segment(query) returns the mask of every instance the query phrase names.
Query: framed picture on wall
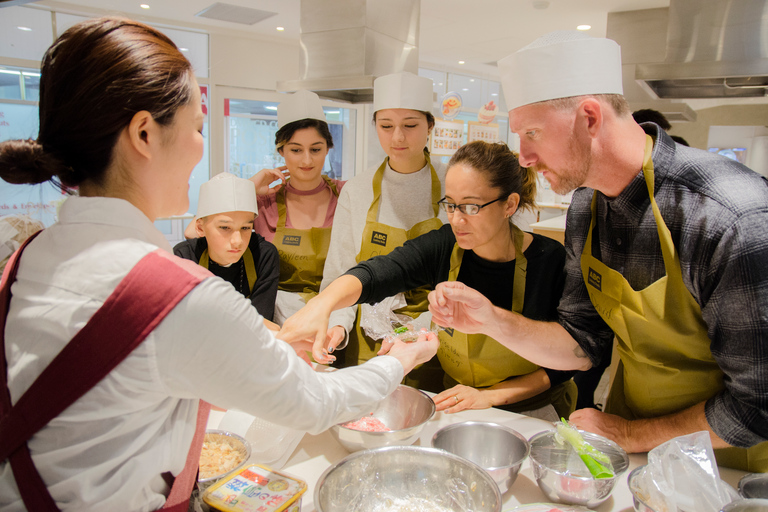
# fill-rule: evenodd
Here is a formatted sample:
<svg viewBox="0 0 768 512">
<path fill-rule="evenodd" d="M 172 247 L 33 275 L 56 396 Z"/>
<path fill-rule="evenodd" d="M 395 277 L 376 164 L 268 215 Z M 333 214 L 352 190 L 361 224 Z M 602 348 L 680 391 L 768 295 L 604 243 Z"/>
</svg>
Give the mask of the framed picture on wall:
<svg viewBox="0 0 768 512">
<path fill-rule="evenodd" d="M 464 128 L 464 122 L 441 119 L 436 119 L 435 124 L 430 139 L 429 147 L 431 154 L 441 156 L 451 156 L 461 147 L 462 143 Z"/>
</svg>

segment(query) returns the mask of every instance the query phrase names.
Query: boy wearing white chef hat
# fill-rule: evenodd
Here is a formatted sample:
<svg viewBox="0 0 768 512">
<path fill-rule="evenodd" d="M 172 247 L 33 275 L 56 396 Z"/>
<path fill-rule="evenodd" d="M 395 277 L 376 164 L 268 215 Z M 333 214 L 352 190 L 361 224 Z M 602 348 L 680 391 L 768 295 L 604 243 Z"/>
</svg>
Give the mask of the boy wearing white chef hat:
<svg viewBox="0 0 768 512">
<path fill-rule="evenodd" d="M 194 221 L 197 238 L 184 241 L 174 246 L 174 254 L 196 262 L 231 284 L 252 303 L 265 319 L 272 321 L 279 274 L 279 262 L 276 248 L 259 235 L 252 232 L 254 218 L 258 215 L 257 200 L 253 184 L 249 181 L 228 173 L 220 173 L 201 185 L 200 190 L 197 215 Z"/>
<path fill-rule="evenodd" d="M 520 137 L 520 164 L 541 171 L 559 194 L 575 190 L 566 223 L 566 281 L 557 322 L 547 324 L 493 309 L 475 290 L 457 289 L 445 282 L 431 298 L 432 318 L 441 326 L 454 327 L 457 318 L 503 336 L 497 340 L 537 364 L 565 369 L 587 369 L 609 357 L 615 336 L 620 362 L 604 412 L 583 408 L 569 417 L 577 427 L 611 438 L 629 452 L 646 452 L 671 438 L 707 430 L 719 465 L 755 472 L 768 472 L 768 347 L 765 341 L 768 331 L 768 274 L 764 270 L 768 255 L 768 183 L 759 175 L 733 160 L 675 143 L 656 123 L 636 124 L 622 95 L 620 51 L 615 42 L 575 33 L 551 33 L 498 62 L 509 109 L 510 129 Z M 539 349 L 544 339 L 548 350 Z"/>
</svg>

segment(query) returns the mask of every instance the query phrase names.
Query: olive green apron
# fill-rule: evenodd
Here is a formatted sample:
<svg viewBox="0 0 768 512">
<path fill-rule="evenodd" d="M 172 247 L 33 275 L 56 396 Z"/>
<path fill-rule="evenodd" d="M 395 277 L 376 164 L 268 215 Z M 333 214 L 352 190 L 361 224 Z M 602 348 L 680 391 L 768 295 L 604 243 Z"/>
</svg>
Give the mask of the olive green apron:
<svg viewBox="0 0 768 512">
<path fill-rule="evenodd" d="M 257 274 L 254 260 L 250 248 L 247 248 L 243 254 L 242 258 L 244 262 L 245 270 L 248 282 L 249 293 L 245 298 L 249 298 L 254 288 L 254 286 L 257 280 Z M 206 248 L 200 258 L 199 265 L 207 269 L 209 268 L 209 263 L 210 261 L 208 248 Z"/>
<path fill-rule="evenodd" d="M 431 194 L 434 217 L 418 223 L 408 230 L 397 228 L 378 222 L 378 218 L 381 196 L 381 184 L 389 159 L 385 159 L 373 177 L 373 201 L 368 210 L 359 253 L 355 256 L 358 263 L 378 255 L 386 255 L 405 242 L 442 226 L 442 222 L 438 219 L 439 207 L 437 203 L 441 198 L 441 183 L 426 151 L 425 156 L 431 170 Z M 354 328 L 350 335 L 346 357 L 349 364 L 361 364 L 375 356 L 381 346 L 381 340 L 374 340 L 366 336 L 361 326 L 361 309 L 359 306 Z M 407 385 L 431 391 L 442 389 L 443 372 L 436 357 L 411 371 L 404 380 Z M 395 312 L 415 318 L 428 310 L 428 298 L 429 288 L 421 287 L 404 293 L 407 305 Z"/>
<path fill-rule="evenodd" d="M 652 158 L 653 139 L 647 136 L 643 170 L 656 223 L 667 275 L 640 291 L 634 291 L 620 273 L 610 268 L 591 255 L 592 237 L 596 222 L 596 192 L 592 202 L 592 219 L 581 259 L 581 268 L 591 301 L 600 315 L 616 334 L 620 363 L 604 410 L 627 419 L 650 418 L 677 412 L 706 400 L 724 388 L 722 372 L 710 351 L 710 342 L 700 308 L 684 284 L 678 255 L 654 197 L 654 175 Z M 715 450 L 718 465 L 751 471 L 768 471 L 768 441 L 748 449 L 734 448 Z"/>
<path fill-rule="evenodd" d="M 273 243 L 276 247 L 280 256 L 280 268 L 278 289 L 300 295 L 305 303 L 317 294 L 322 280 L 324 266 L 330 242 L 331 232 L 331 227 L 323 228 L 314 227 L 309 229 L 286 228 L 287 213 L 285 198 L 285 187 L 276 194 L 278 217 Z M 326 176 L 322 176 L 334 195 L 338 196 L 336 184 Z"/>
<path fill-rule="evenodd" d="M 444 384 L 446 388 L 459 384 L 479 388 L 488 387 L 510 378 L 529 374 L 541 368 L 518 355 L 492 338 L 483 334 L 467 334 L 454 329 L 446 329 L 439 333 L 440 345 L 437 355 L 446 374 Z M 570 380 L 570 385 L 563 383 L 523 401 L 509 405 L 517 412 L 533 410 L 552 404 L 559 415 L 567 418 L 575 405 L 575 384 Z M 511 310 L 522 315 L 525 293 L 527 266 L 527 260 L 524 254 L 524 234 L 517 226 L 511 225 L 516 255 Z M 457 281 L 464 252 L 456 243 L 451 254 L 448 281 Z"/>
</svg>

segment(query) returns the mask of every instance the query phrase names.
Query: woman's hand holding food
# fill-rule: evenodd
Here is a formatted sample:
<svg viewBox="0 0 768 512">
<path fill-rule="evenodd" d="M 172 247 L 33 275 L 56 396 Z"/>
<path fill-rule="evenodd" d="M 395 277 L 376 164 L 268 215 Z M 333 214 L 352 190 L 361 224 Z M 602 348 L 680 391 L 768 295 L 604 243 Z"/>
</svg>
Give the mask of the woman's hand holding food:
<svg viewBox="0 0 768 512">
<path fill-rule="evenodd" d="M 486 297 L 479 292 L 457 281 L 449 281 L 447 282 L 439 283 L 435 289 L 429 293 L 429 310 L 432 314 L 432 321 L 441 326 L 453 328 L 469 334 L 483 333 L 488 334 L 489 327 L 493 325 L 494 313 L 494 306 Z"/>
<path fill-rule="evenodd" d="M 437 411 L 444 411 L 449 414 L 471 409 L 486 409 L 495 406 L 491 399 L 490 394 L 487 390 L 482 390 L 459 384 L 436 395 L 433 399 L 435 403 Z"/>
<path fill-rule="evenodd" d="M 377 355 L 389 355 L 398 359 L 403 366 L 405 374 L 409 373 L 415 366 L 426 362 L 436 355 L 439 345 L 439 341 L 436 334 L 426 331 L 419 335 L 418 339 L 414 342 L 404 342 L 396 338 L 393 343 L 387 343 Z"/>
<path fill-rule="evenodd" d="M 253 176 L 248 179 L 253 182 L 255 186 L 257 195 L 266 195 L 272 191 L 276 191 L 286 184 L 286 178 L 291 176 L 286 165 L 273 169 L 263 169 Z M 273 189 L 270 189 L 269 185 L 279 179 L 282 183 Z"/>
<path fill-rule="evenodd" d="M 346 330 L 341 326 L 337 325 L 328 329 L 327 334 L 327 340 L 326 349 L 329 354 L 338 349 L 346 348 L 347 336 Z"/>
</svg>

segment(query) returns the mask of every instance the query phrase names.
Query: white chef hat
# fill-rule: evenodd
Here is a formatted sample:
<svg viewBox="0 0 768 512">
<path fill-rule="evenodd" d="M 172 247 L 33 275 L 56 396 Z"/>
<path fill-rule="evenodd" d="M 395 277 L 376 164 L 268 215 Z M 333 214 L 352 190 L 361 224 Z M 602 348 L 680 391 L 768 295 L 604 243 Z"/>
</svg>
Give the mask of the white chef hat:
<svg viewBox="0 0 768 512">
<path fill-rule="evenodd" d="M 431 79 L 419 76 L 409 72 L 401 72 L 382 76 L 374 80 L 374 97 L 373 108 L 374 112 L 385 109 L 394 109 L 399 108 L 430 112 L 433 106 L 433 83 Z"/>
<path fill-rule="evenodd" d="M 278 121 L 278 127 L 281 128 L 290 123 L 305 119 L 314 119 L 327 122 L 318 94 L 305 90 L 299 90 L 289 96 L 279 104 L 277 109 Z"/>
<path fill-rule="evenodd" d="M 197 216 L 199 218 L 220 213 L 235 211 L 243 211 L 252 212 L 258 215 L 257 198 L 254 185 L 251 181 L 241 178 L 229 173 L 224 172 L 216 175 L 200 186 Z"/>
<path fill-rule="evenodd" d="M 555 31 L 541 37 L 522 49 L 498 61 L 504 95 L 509 110 L 529 104 L 554 99 L 596 94 L 623 94 L 622 81 L 622 69 L 620 47 L 615 41 L 604 38 L 594 38 L 577 31 Z"/>
</svg>

